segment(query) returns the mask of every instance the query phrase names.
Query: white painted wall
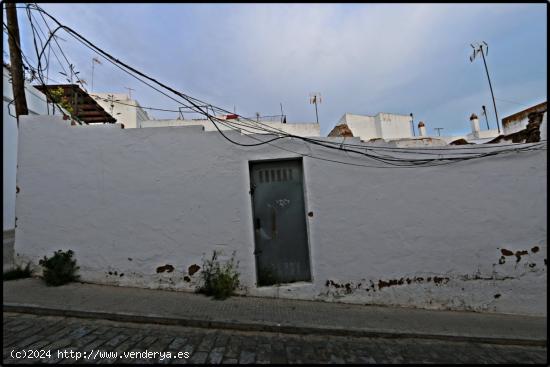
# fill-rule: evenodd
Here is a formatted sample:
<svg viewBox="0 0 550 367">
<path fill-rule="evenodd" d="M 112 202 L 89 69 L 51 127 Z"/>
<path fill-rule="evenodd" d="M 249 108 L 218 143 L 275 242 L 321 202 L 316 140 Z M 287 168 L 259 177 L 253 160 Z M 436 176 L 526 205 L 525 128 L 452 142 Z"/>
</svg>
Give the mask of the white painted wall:
<svg viewBox="0 0 550 367">
<path fill-rule="evenodd" d="M 13 229 L 15 225 L 16 176 L 18 132 L 15 108 L 14 103 L 10 104 L 13 99 L 13 93 L 9 70 L 3 65 L 3 230 Z M 35 115 L 42 115 L 53 114 L 53 109 L 51 103 L 48 108 L 45 95 L 36 89 L 29 83 L 25 81 L 25 95 L 28 109 L 30 114 Z"/>
<path fill-rule="evenodd" d="M 248 166 L 250 160 L 289 158 L 297 155 L 270 145 L 245 148 L 228 143 L 218 133 L 183 127 L 147 129 L 115 129 L 70 127 L 64 121 L 28 118 L 21 121 L 18 180 L 21 188 L 17 203 L 18 221 L 15 246 L 19 263 L 30 259 L 35 263 L 43 256 L 61 248 L 75 250 L 83 281 L 109 284 L 181 290 L 194 290 L 199 273 L 185 280 L 190 264 L 202 265 L 201 257 L 215 249 L 223 249 L 227 255 L 236 250 L 243 287 L 240 292 L 251 295 L 444 309 L 546 315 L 547 245 L 547 168 L 546 151 L 516 152 L 436 167 L 414 168 L 372 168 L 344 165 L 304 157 L 305 200 L 309 235 L 313 282 L 260 288 L 255 287 L 254 242 Z M 285 140 L 273 144 L 300 153 L 359 163 L 365 160 L 293 140 Z M 517 262 L 515 256 L 503 256 L 502 250 L 527 251 Z M 156 274 L 156 268 L 166 264 L 174 265 L 175 272 Z M 248 143 L 249 137 L 230 132 L 232 139 Z M 479 147 L 455 147 L 456 152 Z"/>
<path fill-rule="evenodd" d="M 371 116 L 350 114 L 346 113 L 340 120 L 338 124 L 345 124 L 349 127 L 352 132 L 354 136 L 358 136 L 363 140 L 367 141 L 371 139 L 381 138 L 381 134 L 376 124 L 375 118 Z"/>
<path fill-rule="evenodd" d="M 477 139 L 490 139 L 495 138 L 500 135 L 498 131 L 498 129 L 492 129 L 490 130 L 481 130 L 474 133 L 474 132 L 467 134 L 466 139 L 466 140 L 471 141 L 473 141 Z"/>
<path fill-rule="evenodd" d="M 320 126 L 316 123 L 287 123 L 285 124 L 277 122 L 261 122 L 271 128 L 283 131 L 290 134 L 305 137 L 320 137 Z M 205 131 L 218 131 L 214 124 L 209 119 L 202 119 L 198 120 L 157 120 L 141 121 L 141 127 L 165 127 L 188 126 L 203 126 Z M 241 130 L 242 134 L 261 133 L 265 133 L 261 130 L 250 127 L 246 127 L 245 130 Z M 231 128 L 218 123 L 218 127 L 223 131 L 233 131 Z M 227 120 L 226 124 L 231 124 L 233 120 Z M 244 122 L 248 124 L 252 124 L 252 122 Z M 234 125 L 235 127 L 239 128 L 239 125 Z"/>
<path fill-rule="evenodd" d="M 380 129 L 382 138 L 387 140 L 390 139 L 395 139 L 413 137 L 412 130 L 411 120 L 410 116 L 404 115 L 383 113 L 379 113 L 379 114 L 375 116 L 376 122 Z"/>
<path fill-rule="evenodd" d="M 524 117 L 524 118 L 512 121 L 511 121 L 504 126 L 503 127 L 503 133 L 504 135 L 508 135 L 525 129 L 529 121 L 527 116 Z"/>
<path fill-rule="evenodd" d="M 354 136 L 359 136 L 362 140 L 367 141 L 373 139 L 383 139 L 387 140 L 394 139 L 413 137 L 411 126 L 410 116 L 404 115 L 384 113 L 380 113 L 374 116 L 351 114 L 347 113 L 343 115 L 338 124 L 347 124 Z"/>
<path fill-rule="evenodd" d="M 386 142 L 386 145 L 396 147 L 404 147 L 402 148 L 411 147 L 436 147 L 447 146 L 447 143 L 443 140 L 432 137 L 421 136 L 417 137 L 407 138 L 391 140 Z"/>
</svg>

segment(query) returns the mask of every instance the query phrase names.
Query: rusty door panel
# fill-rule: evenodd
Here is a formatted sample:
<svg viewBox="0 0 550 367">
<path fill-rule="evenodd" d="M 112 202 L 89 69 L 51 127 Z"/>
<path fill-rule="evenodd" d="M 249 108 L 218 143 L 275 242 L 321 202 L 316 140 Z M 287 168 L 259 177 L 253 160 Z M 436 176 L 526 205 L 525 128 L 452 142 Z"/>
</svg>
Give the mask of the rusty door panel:
<svg viewBox="0 0 550 367">
<path fill-rule="evenodd" d="M 310 281 L 311 277 L 303 191 L 302 160 L 286 160 L 271 162 L 256 162 L 250 164 L 251 188 L 254 221 L 256 265 L 258 282 L 260 286 L 299 281 Z"/>
</svg>

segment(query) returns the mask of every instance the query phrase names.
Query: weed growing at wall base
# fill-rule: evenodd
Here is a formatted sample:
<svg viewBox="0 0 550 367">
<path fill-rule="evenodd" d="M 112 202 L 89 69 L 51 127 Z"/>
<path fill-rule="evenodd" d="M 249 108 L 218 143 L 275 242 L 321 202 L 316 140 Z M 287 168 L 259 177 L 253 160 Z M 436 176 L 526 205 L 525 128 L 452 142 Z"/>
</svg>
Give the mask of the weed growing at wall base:
<svg viewBox="0 0 550 367">
<path fill-rule="evenodd" d="M 203 265 L 203 269 L 201 273 L 202 284 L 197 291 L 205 294 L 208 296 L 212 296 L 216 299 L 225 299 L 232 295 L 239 285 L 239 273 L 237 272 L 238 262 L 235 264 L 235 252 L 233 252 L 231 259 L 223 264 L 220 264 L 218 257 L 219 253 L 214 250 L 210 260 L 204 260 Z"/>
<path fill-rule="evenodd" d="M 48 258 L 45 256 L 38 264 L 44 267 L 43 277 L 47 284 L 53 286 L 58 286 L 80 279 L 76 272 L 79 268 L 76 264 L 76 260 L 73 259 L 74 252 L 71 250 L 64 252 L 59 250 L 54 253 L 54 256 Z"/>
<path fill-rule="evenodd" d="M 31 263 L 27 264 L 25 268 L 22 268 L 19 266 L 16 268 L 3 273 L 3 281 L 6 281 L 31 277 L 32 273 L 30 269 L 30 264 Z"/>
</svg>

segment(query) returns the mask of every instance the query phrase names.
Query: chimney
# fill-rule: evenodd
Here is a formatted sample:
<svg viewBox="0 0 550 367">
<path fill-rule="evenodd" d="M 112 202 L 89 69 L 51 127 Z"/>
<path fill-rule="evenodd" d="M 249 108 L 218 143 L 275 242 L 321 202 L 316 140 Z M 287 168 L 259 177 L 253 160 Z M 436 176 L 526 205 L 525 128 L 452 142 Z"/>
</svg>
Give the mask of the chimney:
<svg viewBox="0 0 550 367">
<path fill-rule="evenodd" d="M 418 125 L 419 136 L 423 137 L 426 136 L 426 129 L 425 125 L 421 120 Z"/>
<path fill-rule="evenodd" d="M 477 115 L 474 113 L 471 114 L 470 118 L 472 133 L 474 136 L 478 136 L 479 132 L 480 132 L 479 121 Z"/>
</svg>

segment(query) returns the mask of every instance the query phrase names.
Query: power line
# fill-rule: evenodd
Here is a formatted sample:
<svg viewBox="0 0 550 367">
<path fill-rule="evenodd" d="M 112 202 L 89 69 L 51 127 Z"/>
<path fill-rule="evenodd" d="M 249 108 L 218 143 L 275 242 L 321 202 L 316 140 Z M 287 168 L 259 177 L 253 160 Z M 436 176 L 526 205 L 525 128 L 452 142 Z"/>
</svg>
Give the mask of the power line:
<svg viewBox="0 0 550 367">
<path fill-rule="evenodd" d="M 143 83 L 192 110 L 205 116 L 211 121 L 222 136 L 229 141 L 235 144 L 243 146 L 256 146 L 270 143 L 283 138 L 296 138 L 308 143 L 317 145 L 336 150 L 359 154 L 389 165 L 396 167 L 427 166 L 432 166 L 455 162 L 503 153 L 504 151 L 475 154 L 465 157 L 445 157 L 441 154 L 435 154 L 438 158 L 414 159 L 406 159 L 402 158 L 377 155 L 368 152 L 374 150 L 362 146 L 361 149 L 365 149 L 365 152 L 344 148 L 343 145 L 337 146 L 333 143 L 311 138 L 301 137 L 274 128 L 267 125 L 244 118 L 244 126 L 250 128 L 279 135 L 272 139 L 263 141 L 253 144 L 245 144 L 237 142 L 226 136 L 218 126 L 216 121 L 224 126 L 233 127 L 230 125 L 243 124 L 243 120 L 237 123 L 234 121 L 222 120 L 214 116 L 215 111 L 230 112 L 218 107 L 213 106 L 193 97 L 187 95 L 174 89 L 139 71 L 125 63 L 117 59 L 88 40 L 77 32 L 68 27 L 63 25 L 50 15 L 35 5 L 36 10 L 43 12 L 53 20 L 58 26 L 52 33 L 44 46 L 45 47 L 56 32 L 61 29 L 66 31 L 77 40 L 100 55 L 119 68 Z M 170 96 L 135 75 L 136 74 L 169 91 L 179 97 L 184 99 L 189 105 Z M 521 151 L 521 148 L 507 149 L 509 150 Z M 248 136 L 255 140 L 259 140 L 256 137 Z M 416 152 L 410 151 L 406 153 L 416 154 Z M 212 115 L 207 111 L 212 109 Z M 206 105 L 205 110 L 201 105 Z M 239 120 L 243 116 L 238 116 Z"/>
<path fill-rule="evenodd" d="M 514 101 L 507 100 L 496 98 L 495 99 L 500 101 L 509 103 L 519 105 L 524 107 L 528 107 L 528 106 L 522 103 L 521 103 Z"/>
</svg>

